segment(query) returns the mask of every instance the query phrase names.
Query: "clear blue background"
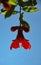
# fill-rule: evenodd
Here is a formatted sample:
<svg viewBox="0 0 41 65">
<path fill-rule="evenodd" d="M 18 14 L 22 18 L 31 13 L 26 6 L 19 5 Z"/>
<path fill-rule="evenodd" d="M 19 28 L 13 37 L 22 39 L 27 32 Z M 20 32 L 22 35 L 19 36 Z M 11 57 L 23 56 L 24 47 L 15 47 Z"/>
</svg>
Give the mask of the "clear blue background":
<svg viewBox="0 0 41 65">
<path fill-rule="evenodd" d="M 10 50 L 10 46 L 12 42 L 12 40 L 16 38 L 17 32 L 16 30 L 14 33 L 10 31 L 10 28 L 13 26 L 19 25 L 19 19 L 18 21 L 19 15 L 19 14 L 13 16 L 13 14 L 10 18 L 6 19 L 5 20 L 4 15 L 1 14 L 0 17 L 0 65 L 41 65 L 41 0 L 37 0 L 38 3 L 37 6 L 39 9 L 39 11 L 34 13 L 24 13 L 24 17 L 27 22 L 28 20 L 28 22 L 30 25 L 31 29 L 29 33 L 23 32 L 24 35 L 27 40 L 28 38 L 32 46 L 31 50 L 25 50 L 24 48 L 14 49 L 12 51 Z M 15 8 L 17 9 L 20 7 Z M 1 5 L 0 7 L 1 9 Z"/>
</svg>

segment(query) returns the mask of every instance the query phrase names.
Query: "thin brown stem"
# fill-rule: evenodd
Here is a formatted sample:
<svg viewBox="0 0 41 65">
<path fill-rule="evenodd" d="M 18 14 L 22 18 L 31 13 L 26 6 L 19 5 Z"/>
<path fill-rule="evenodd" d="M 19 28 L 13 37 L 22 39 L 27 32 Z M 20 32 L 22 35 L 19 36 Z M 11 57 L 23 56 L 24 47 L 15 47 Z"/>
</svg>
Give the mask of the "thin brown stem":
<svg viewBox="0 0 41 65">
<path fill-rule="evenodd" d="M 20 7 L 20 18 L 21 16 L 21 5 Z M 20 21 L 20 27 L 21 25 L 21 19 Z"/>
</svg>

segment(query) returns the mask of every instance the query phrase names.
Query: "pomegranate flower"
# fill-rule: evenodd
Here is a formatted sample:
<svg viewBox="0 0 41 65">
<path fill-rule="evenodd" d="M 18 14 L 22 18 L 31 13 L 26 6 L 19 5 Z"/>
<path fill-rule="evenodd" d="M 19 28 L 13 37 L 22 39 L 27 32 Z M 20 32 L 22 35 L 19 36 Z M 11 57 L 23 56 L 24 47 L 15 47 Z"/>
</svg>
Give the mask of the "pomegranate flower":
<svg viewBox="0 0 41 65">
<path fill-rule="evenodd" d="M 13 42 L 12 43 L 10 47 L 10 50 L 12 50 L 12 48 L 17 49 L 15 48 L 20 48 L 20 44 L 24 49 L 31 49 L 31 45 L 30 45 L 29 41 L 24 38 L 23 34 L 22 30 L 23 31 L 21 27 L 19 28 L 18 29 L 18 34 L 16 39 L 11 41 Z M 15 28 L 14 26 L 14 32 L 17 27 Z"/>
<path fill-rule="evenodd" d="M 8 0 L 2 0 L 2 4 L 3 4 L 5 10 L 9 10 L 10 9 L 12 5 L 9 3 L 8 4 Z"/>
</svg>

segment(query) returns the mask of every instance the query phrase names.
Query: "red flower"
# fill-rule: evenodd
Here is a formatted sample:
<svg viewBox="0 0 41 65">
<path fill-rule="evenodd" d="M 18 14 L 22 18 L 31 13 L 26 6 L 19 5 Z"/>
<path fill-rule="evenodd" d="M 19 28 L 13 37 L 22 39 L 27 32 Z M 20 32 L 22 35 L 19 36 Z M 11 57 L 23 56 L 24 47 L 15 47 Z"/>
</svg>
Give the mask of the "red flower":
<svg viewBox="0 0 41 65">
<path fill-rule="evenodd" d="M 12 5 L 8 3 L 3 3 L 4 8 L 5 10 L 9 10 L 10 9 Z"/>
<path fill-rule="evenodd" d="M 11 51 L 13 47 L 14 48 L 17 49 L 15 48 L 20 48 L 20 43 L 21 45 L 24 49 L 30 49 L 31 47 L 31 46 L 28 40 L 25 39 L 22 33 L 22 28 L 18 28 L 18 34 L 16 39 L 12 41 L 12 43 L 10 47 Z M 14 29 L 15 31 L 15 28 Z"/>
<path fill-rule="evenodd" d="M 2 0 L 2 3 L 5 9 L 5 10 L 9 10 L 10 9 L 12 5 L 9 3 L 8 4 L 8 0 Z"/>
</svg>

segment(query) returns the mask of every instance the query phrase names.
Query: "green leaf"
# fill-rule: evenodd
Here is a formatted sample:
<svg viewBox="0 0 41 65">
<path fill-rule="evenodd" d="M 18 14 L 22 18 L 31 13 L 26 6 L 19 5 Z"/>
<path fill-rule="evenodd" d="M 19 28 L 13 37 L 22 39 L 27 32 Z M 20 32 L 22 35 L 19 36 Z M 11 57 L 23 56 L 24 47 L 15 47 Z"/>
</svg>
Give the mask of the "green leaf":
<svg viewBox="0 0 41 65">
<path fill-rule="evenodd" d="M 13 11 L 12 13 L 13 15 L 19 13 L 18 11 Z"/>
<path fill-rule="evenodd" d="M 13 15 L 18 14 L 16 13 L 20 13 L 17 11 L 13 11 L 12 14 Z M 4 14 L 5 15 L 7 11 L 3 11 L 5 12 L 0 12 L 0 14 Z"/>
<path fill-rule="evenodd" d="M 23 26 L 29 29 L 30 31 L 30 25 L 28 24 L 29 23 L 23 20 L 21 22 L 22 26 Z"/>
<path fill-rule="evenodd" d="M 4 14 L 4 15 L 8 12 L 6 10 L 2 9 L 1 10 L 0 14 Z M 13 15 L 19 13 L 18 11 L 13 11 L 12 13 Z"/>
<path fill-rule="evenodd" d="M 23 1 L 25 0 L 18 0 L 18 5 L 22 7 L 25 7 L 26 5 L 27 4 Z"/>
<path fill-rule="evenodd" d="M 0 14 L 6 14 L 7 11 L 3 12 L 0 12 Z"/>
<path fill-rule="evenodd" d="M 17 5 L 17 0 L 9 0 L 8 2 L 13 5 Z"/>
<path fill-rule="evenodd" d="M 7 11 L 5 10 L 3 9 L 5 8 L 2 8 L 0 14 L 6 14 Z"/>
<path fill-rule="evenodd" d="M 23 19 L 23 14 L 25 13 L 21 13 L 19 19 L 22 26 L 27 28 L 30 29 L 30 27 L 28 23 L 24 20 Z"/>
<path fill-rule="evenodd" d="M 18 0 L 18 4 L 22 7 L 29 6 L 35 6 L 37 4 L 36 0 L 27 0 L 29 1 L 22 0 Z"/>
<path fill-rule="evenodd" d="M 36 7 L 26 7 L 22 9 L 26 12 L 37 12 L 39 9 Z"/>
<path fill-rule="evenodd" d="M 5 17 L 6 18 L 10 17 L 11 16 L 13 11 L 15 7 L 12 6 L 11 9 L 6 12 Z"/>
<path fill-rule="evenodd" d="M 28 0 L 29 5 L 31 6 L 35 6 L 37 4 L 36 0 Z"/>
<path fill-rule="evenodd" d="M 1 10 L 1 12 L 5 12 L 6 11 L 3 7 Z"/>
</svg>

